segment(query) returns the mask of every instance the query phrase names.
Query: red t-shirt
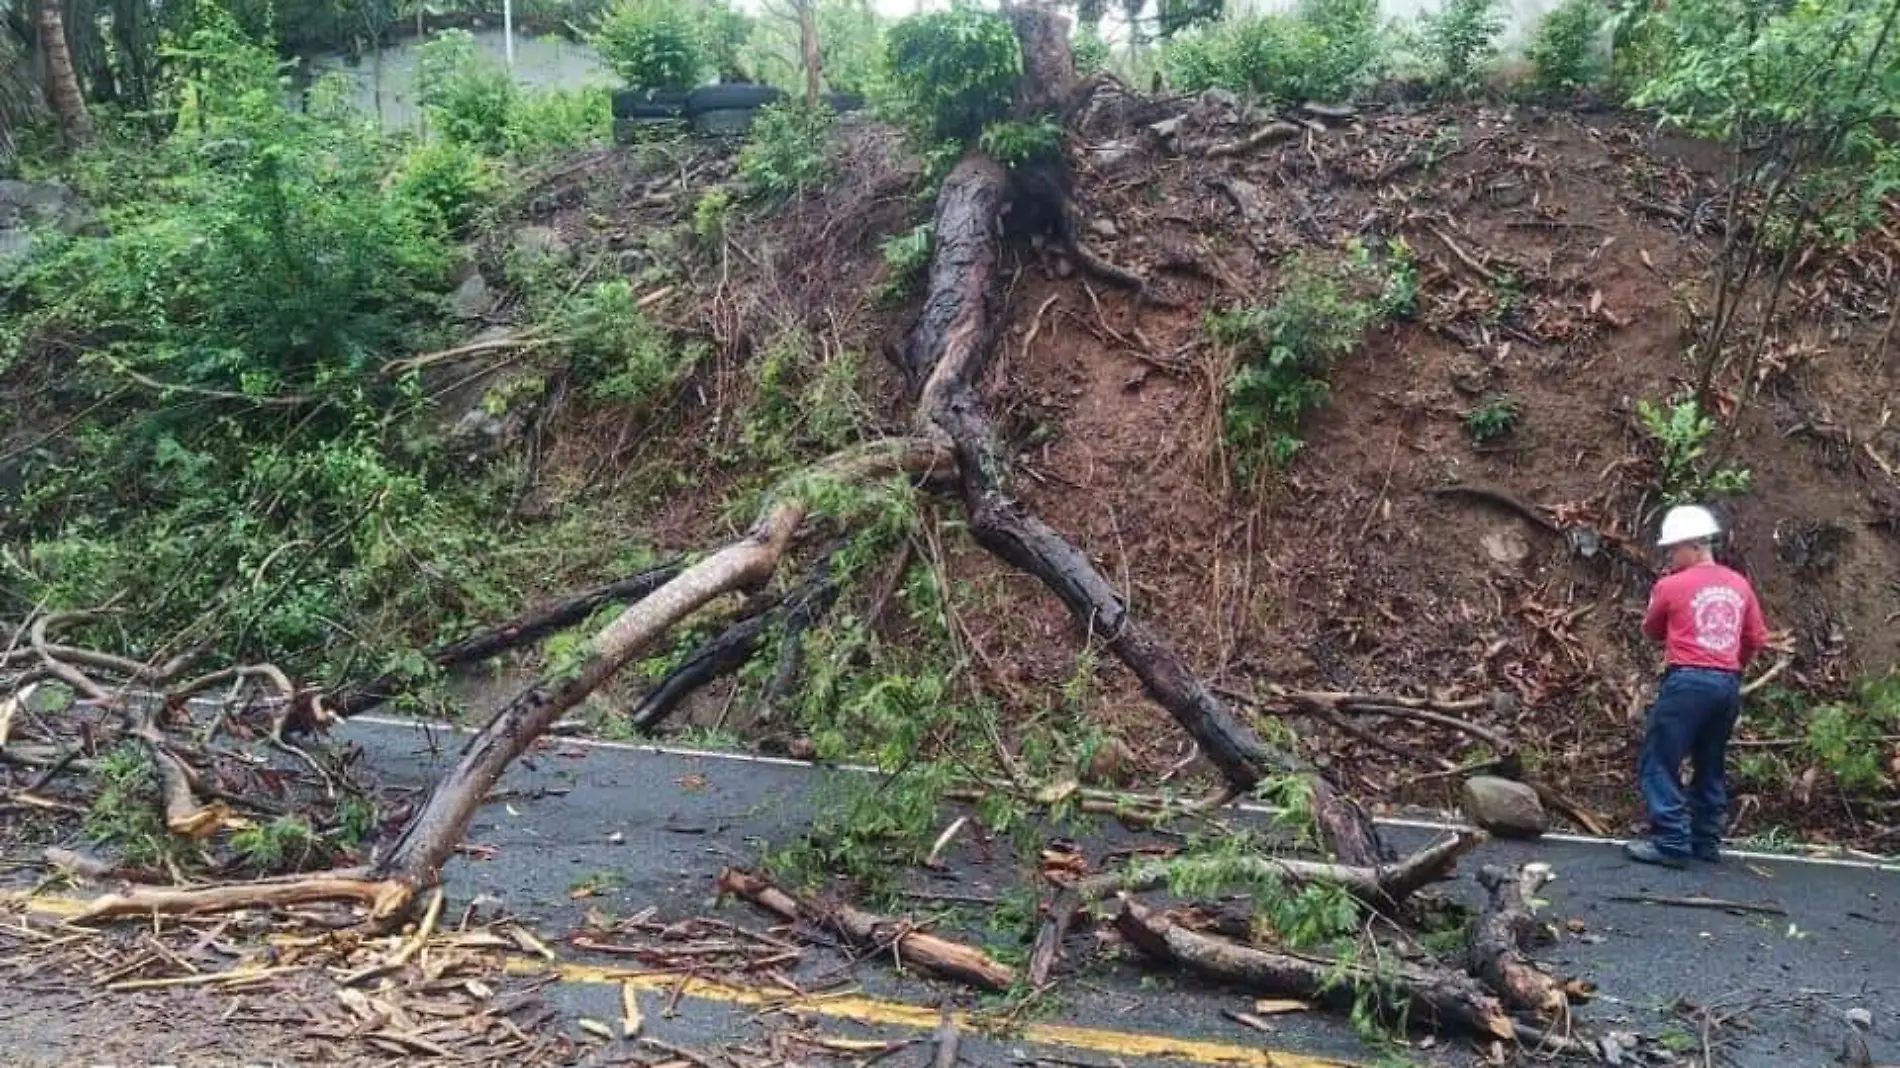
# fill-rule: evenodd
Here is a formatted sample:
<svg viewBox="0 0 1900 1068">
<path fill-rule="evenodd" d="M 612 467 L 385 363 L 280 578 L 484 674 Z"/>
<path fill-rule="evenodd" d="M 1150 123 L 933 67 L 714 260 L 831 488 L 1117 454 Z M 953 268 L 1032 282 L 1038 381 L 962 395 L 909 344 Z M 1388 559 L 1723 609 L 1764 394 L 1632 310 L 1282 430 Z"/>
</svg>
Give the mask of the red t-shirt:
<svg viewBox="0 0 1900 1068">
<path fill-rule="evenodd" d="M 1708 668 L 1738 672 L 1764 647 L 1767 629 L 1756 595 L 1746 578 L 1726 566 L 1711 562 L 1691 566 L 1661 578 L 1653 589 L 1643 628 L 1645 636 L 1664 643 L 1666 662 L 1673 667 Z"/>
</svg>

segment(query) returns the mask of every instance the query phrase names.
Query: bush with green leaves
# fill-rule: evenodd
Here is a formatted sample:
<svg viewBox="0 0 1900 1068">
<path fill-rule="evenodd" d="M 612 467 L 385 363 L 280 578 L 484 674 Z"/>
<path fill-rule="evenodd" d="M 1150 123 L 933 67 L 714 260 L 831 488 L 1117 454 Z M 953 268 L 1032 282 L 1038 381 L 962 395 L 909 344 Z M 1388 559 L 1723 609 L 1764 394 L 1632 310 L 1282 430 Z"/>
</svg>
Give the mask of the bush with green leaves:
<svg viewBox="0 0 1900 1068">
<path fill-rule="evenodd" d="M 1825 705 L 1810 712 L 1803 746 L 1814 761 L 1829 772 L 1844 792 L 1867 793 L 1891 786 L 1888 735 L 1900 728 L 1900 671 L 1863 681 L 1851 702 Z"/>
<path fill-rule="evenodd" d="M 433 130 L 448 140 L 497 155 L 507 147 L 507 134 L 521 92 L 506 67 L 482 56 L 470 32 L 453 28 L 424 43 L 418 50 L 418 100 Z"/>
<path fill-rule="evenodd" d="M 1702 413 L 1693 399 L 1661 406 L 1644 398 L 1638 401 L 1636 411 L 1639 421 L 1655 448 L 1658 468 L 1658 490 L 1667 503 L 1678 503 L 1718 496 L 1732 496 L 1747 492 L 1752 480 L 1749 470 L 1729 465 L 1712 466 L 1708 463 L 1707 444 L 1718 428 L 1715 419 Z"/>
<path fill-rule="evenodd" d="M 456 230 L 468 225 L 501 184 L 501 177 L 492 163 L 469 144 L 457 140 L 440 139 L 425 141 L 411 147 L 398 162 L 394 178 L 394 191 L 436 215 L 447 229 Z"/>
<path fill-rule="evenodd" d="M 1549 95 L 1569 95 L 1597 84 L 1605 73 L 1599 38 L 1606 25 L 1607 13 L 1600 0 L 1567 0 L 1548 14 L 1539 25 L 1526 52 L 1531 68 L 1530 83 L 1535 90 Z"/>
<path fill-rule="evenodd" d="M 887 268 L 886 278 L 879 285 L 877 295 L 878 303 L 895 303 L 908 297 L 929 267 L 934 242 L 934 225 L 926 221 L 904 233 L 886 238 L 879 247 Z"/>
<path fill-rule="evenodd" d="M 747 143 L 740 153 L 738 164 L 739 176 L 751 194 L 776 199 L 794 196 L 822 184 L 831 174 L 831 132 L 836 116 L 824 103 L 808 107 L 802 102 L 779 102 L 761 109 L 753 122 Z"/>
<path fill-rule="evenodd" d="M 1335 362 L 1357 349 L 1366 329 L 1378 319 L 1377 307 L 1367 294 L 1368 279 L 1350 264 L 1328 264 L 1302 257 L 1292 260 L 1273 303 L 1211 314 L 1207 324 L 1211 339 L 1230 353 L 1233 369 L 1226 382 L 1222 414 L 1225 440 L 1239 471 L 1245 476 L 1288 463 L 1302 446 L 1301 429 L 1306 417 L 1325 403 L 1330 393 L 1329 378 Z"/>
<path fill-rule="evenodd" d="M 1005 166 L 1013 168 L 1060 158 L 1064 133 L 1062 125 L 1053 118 L 1043 116 L 1030 121 L 1005 120 L 991 123 L 983 129 L 978 142 L 983 151 Z"/>
<path fill-rule="evenodd" d="M 709 67 L 709 60 L 702 22 L 691 5 L 672 0 L 616 0 L 590 39 L 606 63 L 631 89 L 684 91 L 699 83 Z"/>
<path fill-rule="evenodd" d="M 1420 46 L 1433 83 L 1444 91 L 1456 94 L 1467 93 L 1476 87 L 1497 50 L 1496 40 L 1506 23 L 1499 9 L 1499 0 L 1447 0 L 1439 11 L 1421 16 Z"/>
<path fill-rule="evenodd" d="M 700 343 L 677 344 L 662 328 L 652 323 L 642 311 L 632 285 L 624 278 L 596 284 L 578 296 L 565 312 L 562 330 L 576 380 L 595 398 L 645 409 L 663 400 L 666 394 L 679 384 L 705 354 L 707 347 Z"/>
<path fill-rule="evenodd" d="M 1111 49 L 1096 26 L 1082 25 L 1076 30 L 1071 43 L 1071 50 L 1078 75 L 1087 76 L 1107 69 L 1111 56 Z"/>
<path fill-rule="evenodd" d="M 1464 416 L 1464 425 L 1468 436 L 1474 443 L 1482 445 L 1491 443 L 1507 437 L 1514 432 L 1522 416 L 1522 404 L 1513 397 L 1504 395 L 1491 398 L 1469 410 Z"/>
<path fill-rule="evenodd" d="M 887 69 L 908 122 L 931 140 L 967 142 L 1008 111 L 1022 66 L 1019 43 L 1010 24 L 996 13 L 961 4 L 948 10 L 909 16 L 892 27 L 887 38 Z"/>
<path fill-rule="evenodd" d="M 582 149 L 609 143 L 612 137 L 611 91 L 600 87 L 585 87 L 576 89 L 528 89 L 518 94 L 505 129 L 505 142 L 510 152 L 520 158 L 537 152 Z"/>
<path fill-rule="evenodd" d="M 1162 66 L 1177 89 L 1193 92 L 1217 86 L 1282 103 L 1349 100 L 1378 77 L 1382 56 L 1376 0 L 1303 0 L 1294 13 L 1246 16 L 1204 26 L 1170 41 L 1162 56 Z"/>
</svg>

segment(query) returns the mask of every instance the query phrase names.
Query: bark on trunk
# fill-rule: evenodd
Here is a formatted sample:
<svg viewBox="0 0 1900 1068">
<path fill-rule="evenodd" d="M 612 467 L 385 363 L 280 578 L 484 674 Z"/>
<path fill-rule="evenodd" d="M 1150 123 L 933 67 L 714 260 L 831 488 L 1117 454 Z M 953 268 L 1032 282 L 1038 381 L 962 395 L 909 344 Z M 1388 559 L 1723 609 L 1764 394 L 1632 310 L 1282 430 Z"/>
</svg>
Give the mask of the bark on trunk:
<svg viewBox="0 0 1900 1068">
<path fill-rule="evenodd" d="M 85 100 L 79 86 L 65 29 L 60 0 L 40 0 L 37 19 L 41 46 L 45 61 L 47 81 L 46 92 L 47 100 L 59 121 L 64 139 L 69 146 L 76 146 L 90 140 L 93 130 Z"/>
<path fill-rule="evenodd" d="M 1531 1012 L 1547 1021 L 1561 1020 L 1568 1011 L 1568 999 L 1561 982 L 1537 969 L 1521 950 L 1537 929 L 1527 901 L 1543 883 L 1545 876 L 1540 868 L 1503 869 L 1487 865 L 1480 870 L 1479 881 L 1489 893 L 1487 905 L 1471 931 L 1468 952 L 1468 970 L 1488 987 L 1496 992 L 1508 1007 Z"/>
<path fill-rule="evenodd" d="M 822 56 L 816 18 L 816 0 L 796 0 L 795 9 L 798 26 L 800 50 L 805 79 L 805 103 L 807 107 L 815 107 L 821 98 L 822 80 Z"/>
<path fill-rule="evenodd" d="M 834 931 L 861 949 L 891 948 L 901 962 L 940 977 L 999 992 L 1010 990 L 1015 981 L 1015 971 L 975 949 L 924 933 L 909 930 L 906 922 L 882 917 L 840 904 L 822 906 L 796 898 L 763 878 L 744 870 L 727 868 L 718 875 L 718 892 L 743 898 L 789 922 L 810 921 Z"/>
<path fill-rule="evenodd" d="M 1142 953 L 1217 980 L 1274 996 L 1311 1000 L 1337 1010 L 1350 1011 L 1359 997 L 1371 997 L 1387 1019 L 1403 1017 L 1414 1025 L 1434 1030 L 1453 1029 L 1508 1041 L 1515 1037 L 1514 1025 L 1497 999 L 1464 974 L 1386 963 L 1373 966 L 1250 947 L 1182 928 L 1160 913 L 1125 898 L 1116 921 L 1117 930 Z"/>
<path fill-rule="evenodd" d="M 436 787 L 375 870 L 380 878 L 400 877 L 417 885 L 433 884 L 484 797 L 512 762 L 557 719 L 680 621 L 720 595 L 757 586 L 771 577 L 808 512 L 800 491 L 808 479 L 833 479 L 850 484 L 900 474 L 918 474 L 950 466 L 950 457 L 934 443 L 901 438 L 849 450 L 798 476 L 776 494 L 749 535 L 682 571 L 676 578 L 622 613 L 595 637 L 579 665 L 545 675 L 512 699 L 466 747 L 456 766 Z"/>
<path fill-rule="evenodd" d="M 994 345 L 1002 314 L 1000 248 L 996 220 L 1008 190 L 1008 176 L 998 163 L 972 152 L 947 177 L 939 197 L 935 221 L 936 242 L 925 305 L 904 349 L 902 363 L 914 383 L 921 379 L 919 417 L 949 437 L 955 448 L 973 537 L 983 547 L 1040 580 L 1065 603 L 1079 623 L 1136 673 L 1148 695 L 1176 719 L 1233 786 L 1247 791 L 1259 783 L 1268 769 L 1301 774 L 1310 784 L 1322 838 L 1340 862 L 1372 867 L 1386 859 L 1369 819 L 1357 805 L 1339 795 L 1325 778 L 1290 755 L 1267 747 L 1195 674 L 1172 643 L 1129 613 L 1119 593 L 1082 551 L 1017 502 L 1007 490 L 1007 461 L 976 388 Z"/>
</svg>

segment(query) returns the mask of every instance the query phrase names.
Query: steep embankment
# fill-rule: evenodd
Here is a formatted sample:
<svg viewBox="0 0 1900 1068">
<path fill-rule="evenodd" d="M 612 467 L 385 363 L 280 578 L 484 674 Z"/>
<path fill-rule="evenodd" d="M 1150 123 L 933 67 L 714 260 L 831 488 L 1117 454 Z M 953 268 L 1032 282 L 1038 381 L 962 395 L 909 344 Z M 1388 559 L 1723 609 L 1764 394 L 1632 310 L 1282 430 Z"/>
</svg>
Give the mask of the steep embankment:
<svg viewBox="0 0 1900 1068">
<path fill-rule="evenodd" d="M 1185 108 L 1100 92 L 1081 125 L 1088 142 L 1072 145 L 1082 237 L 1096 253 L 1149 279 L 1141 298 L 1053 247 L 1019 248 L 1008 290 L 1008 324 L 987 387 L 1003 431 L 1020 448 L 1018 492 L 1124 586 L 1136 609 L 1174 636 L 1201 672 L 1240 694 L 1266 681 L 1323 689 L 1499 695 L 1475 733 L 1406 719 L 1309 722 L 1300 726 L 1351 786 L 1395 801 L 1451 800 L 1455 767 L 1486 757 L 1486 732 L 1517 744 L 1541 776 L 1616 822 L 1636 816 L 1630 780 L 1655 655 L 1636 634 L 1649 578 L 1645 542 L 1659 506 L 1658 445 L 1643 430 L 1637 404 L 1685 396 L 1695 373 L 1685 358 L 1687 310 L 1707 301 L 1715 185 L 1699 146 L 1658 139 L 1639 120 L 1479 108 L 1367 111 L 1213 158 L 1198 150 L 1266 127 L 1217 95 Z M 915 312 L 871 296 L 893 282 L 878 243 L 922 218 L 915 170 L 892 133 L 854 121 L 840 128 L 840 179 L 776 211 L 687 235 L 699 192 L 731 172 L 704 154 L 621 151 L 570 171 L 530 200 L 538 222 L 599 255 L 605 269 L 645 278 L 654 317 L 713 342 L 717 355 L 661 417 L 599 407 L 555 427 L 539 483 L 546 508 L 572 493 L 623 492 L 650 504 L 640 533 L 661 545 L 691 548 L 742 514 L 776 459 L 759 451 L 758 420 L 790 385 L 807 389 L 825 372 L 809 369 L 784 380 L 775 345 L 792 334 L 820 340 L 815 368 L 845 368 L 867 402 L 846 412 L 861 430 L 898 425 L 907 409 L 887 352 Z M 1841 804 L 1824 760 L 1803 743 L 1812 700 L 1900 663 L 1900 430 L 1888 425 L 1896 364 L 1886 343 L 1888 284 L 1884 247 L 1819 256 L 1799 271 L 1751 389 L 1735 370 L 1718 383 L 1723 429 L 1706 444 L 1752 475 L 1752 489 L 1727 502 L 1734 535 L 1729 552 L 1758 583 L 1791 662 L 1755 698 L 1741 761 L 1739 834 L 1789 826 L 1879 847 L 1888 837 L 1876 806 Z M 1416 296 L 1411 317 L 1377 326 L 1331 372 L 1329 402 L 1305 422 L 1303 449 L 1278 475 L 1240 486 L 1222 452 L 1221 402 L 1230 360 L 1204 329 L 1208 310 L 1270 304 L 1294 253 L 1347 260 L 1357 239 L 1406 282 L 1394 238 L 1410 250 Z M 1081 645 L 1065 610 L 1035 584 L 972 548 L 940 547 L 956 590 L 961 637 L 980 687 L 1020 718 L 1080 701 L 1085 718 L 1131 751 L 1096 768 L 1103 776 L 1146 780 L 1191 771 L 1181 737 L 1109 658 L 1077 657 Z M 797 747 L 782 721 L 752 728 L 757 702 L 731 700 L 723 682 L 678 721 L 717 724 Z M 1507 431 L 1476 442 L 1471 412 L 1515 412 Z M 810 394 L 790 391 L 809 422 Z"/>
</svg>

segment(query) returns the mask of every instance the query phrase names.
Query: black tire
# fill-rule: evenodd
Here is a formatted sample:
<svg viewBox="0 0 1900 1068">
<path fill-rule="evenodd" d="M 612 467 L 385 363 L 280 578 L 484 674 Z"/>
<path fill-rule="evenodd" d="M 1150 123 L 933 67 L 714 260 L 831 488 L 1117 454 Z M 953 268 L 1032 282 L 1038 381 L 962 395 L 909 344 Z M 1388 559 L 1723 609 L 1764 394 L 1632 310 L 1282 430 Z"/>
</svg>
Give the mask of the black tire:
<svg viewBox="0 0 1900 1068">
<path fill-rule="evenodd" d="M 612 117 L 617 118 L 639 117 L 640 109 L 658 107 L 668 108 L 675 113 L 683 109 L 690 93 L 682 91 L 641 90 L 620 90 L 613 93 L 611 99 Z"/>
<path fill-rule="evenodd" d="M 739 110 L 754 110 L 783 99 L 784 93 L 776 87 L 750 84 L 721 84 L 702 87 L 693 91 L 688 98 L 685 108 L 690 115 L 696 116 L 704 112 Z"/>
<path fill-rule="evenodd" d="M 747 108 L 710 109 L 694 114 L 691 121 L 695 132 L 703 136 L 716 137 L 736 137 L 745 135 L 758 113 L 757 109 Z"/>
<path fill-rule="evenodd" d="M 861 94 L 840 92 L 826 94 L 824 100 L 828 107 L 835 112 L 842 113 L 859 110 L 865 106 L 865 99 Z"/>
</svg>

